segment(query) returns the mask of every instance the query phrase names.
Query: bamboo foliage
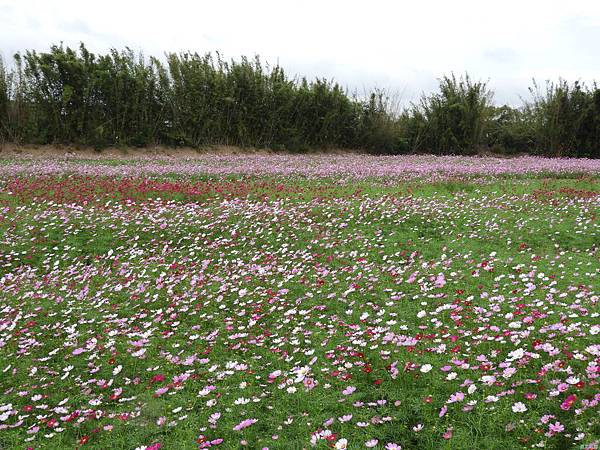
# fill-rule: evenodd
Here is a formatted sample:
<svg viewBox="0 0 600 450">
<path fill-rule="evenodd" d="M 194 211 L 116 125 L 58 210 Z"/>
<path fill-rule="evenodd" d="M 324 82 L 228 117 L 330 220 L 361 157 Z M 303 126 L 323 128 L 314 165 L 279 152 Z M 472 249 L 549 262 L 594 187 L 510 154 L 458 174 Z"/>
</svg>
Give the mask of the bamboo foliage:
<svg viewBox="0 0 600 450">
<path fill-rule="evenodd" d="M 53 45 L 45 54 L 32 51 L 16 54 L 9 68 L 0 60 L 0 142 L 43 144 L 75 144 L 95 147 L 165 145 L 198 147 L 218 144 L 300 151 L 335 147 L 367 150 L 375 153 L 428 152 L 440 154 L 469 154 L 485 149 L 507 152 L 524 152 L 558 156 L 600 156 L 600 89 L 594 84 L 590 87 L 581 83 L 549 82 L 543 90 L 534 82 L 531 98 L 520 108 L 493 105 L 493 94 L 486 83 L 452 75 L 441 78 L 439 89 L 397 114 L 386 91 L 376 90 L 362 98 L 351 96 L 337 83 L 319 78 L 312 80 L 292 78 L 279 66 L 265 66 L 258 57 L 227 61 L 220 54 L 168 53 L 163 60 L 138 54 L 127 48 L 95 56 L 82 43 L 77 50 L 61 45 Z"/>
</svg>

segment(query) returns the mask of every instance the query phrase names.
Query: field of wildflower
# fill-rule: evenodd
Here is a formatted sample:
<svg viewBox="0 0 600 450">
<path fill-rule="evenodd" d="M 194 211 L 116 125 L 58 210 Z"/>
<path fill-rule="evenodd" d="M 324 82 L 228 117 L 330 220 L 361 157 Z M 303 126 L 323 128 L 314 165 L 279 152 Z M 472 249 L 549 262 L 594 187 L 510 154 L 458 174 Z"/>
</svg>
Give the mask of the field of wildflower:
<svg viewBox="0 0 600 450">
<path fill-rule="evenodd" d="M 374 157 L 355 155 L 206 155 L 191 159 L 0 158 L 0 449 L 373 449 L 597 449 L 600 438 L 600 160 L 523 158 L 513 159 L 414 156 Z"/>
</svg>

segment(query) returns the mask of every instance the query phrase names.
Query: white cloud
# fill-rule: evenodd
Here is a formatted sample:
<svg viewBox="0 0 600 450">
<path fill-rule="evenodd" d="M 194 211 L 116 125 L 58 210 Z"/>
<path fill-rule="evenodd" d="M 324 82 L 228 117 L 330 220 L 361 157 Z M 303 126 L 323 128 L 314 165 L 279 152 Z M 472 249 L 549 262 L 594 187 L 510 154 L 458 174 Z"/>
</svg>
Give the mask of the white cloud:
<svg viewBox="0 0 600 450">
<path fill-rule="evenodd" d="M 92 51 L 104 51 L 111 47 L 129 47 L 159 56 L 166 51 L 220 51 L 227 57 L 258 54 L 271 63 L 279 62 L 290 72 L 302 75 L 334 78 L 350 89 L 361 92 L 374 86 L 390 88 L 401 93 L 405 100 L 415 99 L 422 90 L 435 88 L 437 77 L 449 72 L 462 73 L 467 70 L 474 78 L 488 80 L 497 93 L 498 102 L 518 103 L 518 95 L 526 95 L 531 79 L 556 79 L 560 76 L 589 81 L 600 74 L 600 3 L 594 0 L 565 2 L 529 0 L 494 2 L 459 0 L 451 1 L 343 1 L 323 0 L 287 1 L 283 0 L 193 1 L 141 1 L 109 0 L 89 2 L 69 0 L 0 0 L 0 49 L 6 58 L 19 50 L 29 49 L 46 50 L 52 42 L 75 46 L 82 40 Z"/>
</svg>

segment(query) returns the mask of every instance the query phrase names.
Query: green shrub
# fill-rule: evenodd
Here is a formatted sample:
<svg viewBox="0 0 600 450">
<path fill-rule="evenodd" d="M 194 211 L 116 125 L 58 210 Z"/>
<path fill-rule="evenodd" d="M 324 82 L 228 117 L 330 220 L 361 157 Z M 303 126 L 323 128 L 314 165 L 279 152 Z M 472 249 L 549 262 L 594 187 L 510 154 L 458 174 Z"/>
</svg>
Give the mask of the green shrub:
<svg viewBox="0 0 600 450">
<path fill-rule="evenodd" d="M 562 80 L 555 84 L 548 82 L 544 91 L 534 83 L 531 99 L 520 108 L 492 105 L 493 93 L 484 82 L 474 81 L 467 75 L 458 78 L 453 75 L 441 77 L 438 92 L 422 96 L 419 102 L 399 112 L 387 91 L 377 89 L 362 98 L 352 95 L 335 82 L 319 78 L 312 80 L 290 78 L 281 67 L 264 65 L 259 58 L 226 61 L 218 54 L 168 53 L 164 61 L 134 53 L 130 48 L 95 56 L 82 43 L 76 51 L 61 44 L 44 53 L 32 51 L 14 55 L 14 66 L 9 69 L 0 60 L 0 142 L 47 144 L 79 144 L 100 148 L 110 146 L 145 146 L 155 144 L 199 147 L 219 144 L 298 151 L 329 148 L 359 149 L 376 154 L 423 152 L 438 154 L 472 154 L 484 149 L 507 153 L 533 153 L 555 156 L 600 156 L 600 90 L 595 84 L 590 87 L 578 82 L 570 84 Z"/>
<path fill-rule="evenodd" d="M 548 153 L 554 156 L 585 156 L 600 157 L 600 89 L 594 84 L 591 89 L 579 82 L 571 84 L 561 79 L 557 83 L 547 82 L 544 90 L 534 81 L 534 85 L 530 90 L 533 99 L 525 105 L 535 133 L 535 150 L 541 153 Z"/>
<path fill-rule="evenodd" d="M 473 82 L 468 75 L 457 79 L 453 73 L 450 77 L 446 76 L 440 79 L 439 92 L 428 95 L 423 95 L 419 103 L 414 105 L 404 118 L 405 125 L 411 138 L 411 146 L 413 150 L 430 152 L 440 154 L 465 154 L 475 152 L 484 142 L 484 136 L 491 122 L 492 114 L 492 100 L 493 94 L 484 82 Z"/>
</svg>

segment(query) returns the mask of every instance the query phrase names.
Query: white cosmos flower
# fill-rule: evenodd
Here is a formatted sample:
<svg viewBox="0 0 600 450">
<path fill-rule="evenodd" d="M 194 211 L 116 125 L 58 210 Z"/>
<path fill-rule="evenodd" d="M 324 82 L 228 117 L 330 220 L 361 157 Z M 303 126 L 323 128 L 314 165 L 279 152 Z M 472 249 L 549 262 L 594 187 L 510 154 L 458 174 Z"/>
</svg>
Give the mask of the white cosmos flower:
<svg viewBox="0 0 600 450">
<path fill-rule="evenodd" d="M 341 439 L 340 439 L 336 442 L 335 447 L 336 450 L 346 450 L 348 442 L 347 439 L 343 438 Z"/>
<path fill-rule="evenodd" d="M 512 405 L 512 411 L 516 413 L 521 413 L 527 411 L 527 408 L 525 404 L 521 402 L 516 402 L 516 403 Z"/>
</svg>

